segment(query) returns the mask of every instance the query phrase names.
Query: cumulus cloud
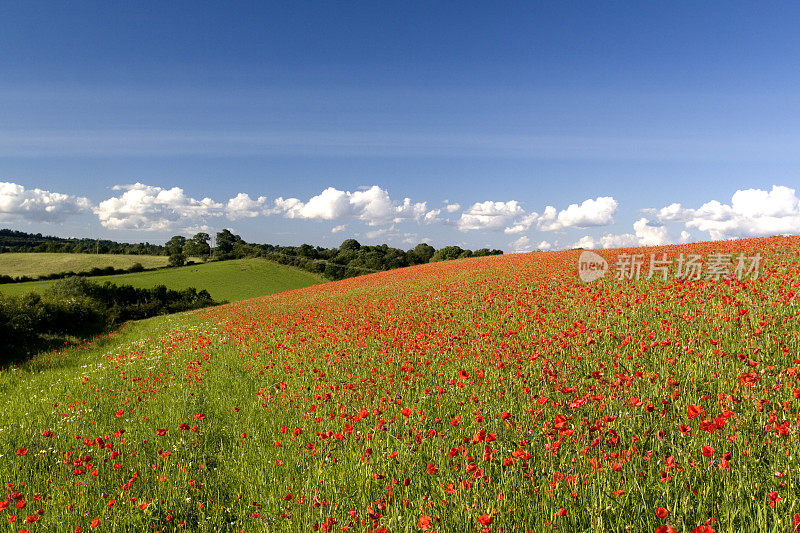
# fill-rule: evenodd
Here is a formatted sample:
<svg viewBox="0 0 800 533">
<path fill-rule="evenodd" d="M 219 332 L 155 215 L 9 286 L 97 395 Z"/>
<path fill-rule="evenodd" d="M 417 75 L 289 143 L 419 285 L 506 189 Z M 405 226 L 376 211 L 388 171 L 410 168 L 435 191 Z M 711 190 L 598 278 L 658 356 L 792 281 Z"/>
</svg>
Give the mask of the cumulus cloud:
<svg viewBox="0 0 800 533">
<path fill-rule="evenodd" d="M 618 207 L 618 202 L 612 197 L 600 197 L 585 200 L 580 204 L 571 204 L 565 209 L 555 214 L 555 208 L 548 206 L 543 215 L 538 219 L 539 228 L 546 231 L 550 231 L 573 227 L 580 228 L 608 225 L 613 223 L 613 217 Z"/>
<path fill-rule="evenodd" d="M 527 213 L 523 212 L 513 217 L 513 221 L 503 229 L 506 234 L 518 234 L 523 233 L 535 226 L 540 231 L 554 231 L 569 228 L 585 228 L 612 224 L 618 207 L 618 202 L 612 197 L 599 197 L 595 199 L 586 199 L 580 204 L 572 204 L 559 212 L 554 206 L 546 206 L 542 213 L 533 212 Z"/>
<path fill-rule="evenodd" d="M 441 210 L 435 209 L 436 210 L 427 211 L 422 218 L 422 222 L 426 224 L 430 224 L 441 221 L 439 217 Z"/>
<path fill-rule="evenodd" d="M 247 193 L 240 193 L 235 197 L 229 199 L 225 208 L 227 218 L 231 220 L 236 220 L 242 218 L 251 218 L 268 213 L 265 208 L 267 197 L 261 196 L 254 200 Z"/>
<path fill-rule="evenodd" d="M 507 202 L 497 201 L 487 201 L 473 204 L 468 210 L 463 212 L 456 226 L 462 231 L 479 230 L 501 230 L 511 222 L 514 218 L 524 216 L 525 212 L 517 201 L 512 200 Z"/>
<path fill-rule="evenodd" d="M 281 214 L 288 218 L 295 218 L 329 220 L 361 220 L 372 226 L 408 220 L 431 222 L 437 220 L 438 210 L 429 211 L 425 202 L 415 203 L 406 198 L 399 204 L 392 201 L 387 191 L 377 186 L 354 192 L 339 190 L 333 187 L 329 187 L 306 202 L 296 198 L 277 198 L 268 213 Z"/>
<path fill-rule="evenodd" d="M 542 250 L 548 250 L 552 249 L 553 245 L 549 242 L 545 240 L 543 240 L 537 245 L 537 249 Z"/>
<path fill-rule="evenodd" d="M 633 223 L 634 233 L 612 234 L 605 234 L 598 239 L 586 235 L 574 243 L 572 247 L 589 248 L 616 248 L 642 246 L 656 246 L 671 243 L 666 227 L 658 223 L 652 223 L 648 219 L 643 217 Z"/>
<path fill-rule="evenodd" d="M 296 210 L 292 210 L 293 215 L 290 218 L 301 218 L 331 220 L 336 220 L 350 217 L 353 212 L 353 208 L 348 194 L 332 187 L 329 187 L 317 195 L 311 198 L 303 205 Z"/>
<path fill-rule="evenodd" d="M 707 232 L 712 239 L 723 239 L 766 236 L 778 234 L 800 234 L 800 202 L 794 189 L 787 187 L 774 185 L 770 191 L 755 189 L 737 190 L 732 196 L 730 204 L 725 204 L 715 200 L 707 202 L 696 209 L 685 208 L 678 204 L 672 204 L 657 211 L 651 210 L 662 221 L 682 221 L 686 228 L 695 228 L 702 232 Z"/>
<path fill-rule="evenodd" d="M 532 251 L 530 239 L 526 236 L 523 236 L 509 243 L 509 245 L 511 248 L 511 253 L 523 253 Z"/>
<path fill-rule="evenodd" d="M 126 191 L 119 196 L 110 198 L 99 203 L 94 210 L 102 225 L 110 229 L 133 229 L 147 231 L 171 231 L 182 224 L 186 226 L 197 224 L 207 217 L 222 215 L 224 205 L 209 198 L 198 200 L 186 196 L 182 188 L 174 187 L 169 189 L 137 183 L 130 185 L 115 186 L 114 190 Z"/>
<path fill-rule="evenodd" d="M 28 189 L 21 185 L 9 182 L 0 182 L 0 221 L 26 220 L 40 222 L 61 222 L 70 215 L 91 211 L 91 203 L 87 198 L 53 192 L 36 188 Z"/>
<path fill-rule="evenodd" d="M 337 225 L 331 229 L 331 233 L 338 233 L 345 230 L 346 229 L 346 225 Z"/>
<path fill-rule="evenodd" d="M 445 208 L 448 213 L 453 213 L 460 210 L 461 208 L 460 204 L 456 203 L 452 203 L 444 202 L 446 203 L 446 207 Z"/>
<path fill-rule="evenodd" d="M 579 240 L 572 244 L 572 248 L 580 248 L 593 249 L 598 247 L 596 241 L 590 236 L 587 235 L 580 238 Z"/>
<path fill-rule="evenodd" d="M 522 233 L 529 230 L 531 226 L 539 221 L 541 217 L 537 213 L 533 213 L 529 214 L 514 222 L 513 225 L 509 226 L 504 229 L 504 233 L 509 234 L 517 234 Z"/>
<path fill-rule="evenodd" d="M 641 218 L 632 224 L 639 244 L 643 246 L 657 246 L 669 243 L 668 231 L 665 225 L 652 223 L 646 218 Z"/>
</svg>

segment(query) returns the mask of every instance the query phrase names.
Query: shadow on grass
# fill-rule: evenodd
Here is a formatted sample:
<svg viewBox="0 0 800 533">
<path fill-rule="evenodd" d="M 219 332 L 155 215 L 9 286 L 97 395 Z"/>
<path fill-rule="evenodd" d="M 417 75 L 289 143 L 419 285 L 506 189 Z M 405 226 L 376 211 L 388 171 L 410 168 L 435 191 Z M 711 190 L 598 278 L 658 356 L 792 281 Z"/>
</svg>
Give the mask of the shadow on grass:
<svg viewBox="0 0 800 533">
<path fill-rule="evenodd" d="M 94 344 L 95 340 L 108 336 L 108 334 L 100 333 L 90 339 L 67 335 L 46 334 L 40 335 L 21 346 L 6 345 L 0 354 L 0 369 L 16 366 L 24 365 L 38 356 L 43 356 L 50 353 L 54 355 L 63 350 L 80 346 L 89 343 Z"/>
</svg>

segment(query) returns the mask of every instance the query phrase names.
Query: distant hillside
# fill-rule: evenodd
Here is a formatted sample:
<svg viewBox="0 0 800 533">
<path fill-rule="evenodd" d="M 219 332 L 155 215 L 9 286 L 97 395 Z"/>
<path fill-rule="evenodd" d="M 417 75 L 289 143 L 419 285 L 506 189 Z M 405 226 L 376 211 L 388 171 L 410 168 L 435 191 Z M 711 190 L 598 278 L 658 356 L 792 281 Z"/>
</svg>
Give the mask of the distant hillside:
<svg viewBox="0 0 800 533">
<path fill-rule="evenodd" d="M 236 301 L 309 286 L 325 282 L 322 276 L 257 258 L 215 262 L 151 271 L 90 278 L 95 282 L 110 281 L 119 285 L 131 285 L 138 288 L 151 288 L 162 283 L 171 289 L 178 290 L 190 287 L 207 290 L 215 301 Z M 17 295 L 32 292 L 42 292 L 54 283 L 53 281 L 36 281 L 31 282 L 0 285 L 0 294 L 9 295 Z"/>
<path fill-rule="evenodd" d="M 163 255 L 159 256 L 121 254 L 117 255 L 111 254 L 42 253 L 5 253 L 0 255 L 0 275 L 5 275 L 13 277 L 26 276 L 33 277 L 71 271 L 76 273 L 89 271 L 93 268 L 113 267 L 119 269 L 127 269 L 139 262 L 145 269 L 168 266 L 168 257 Z"/>
</svg>

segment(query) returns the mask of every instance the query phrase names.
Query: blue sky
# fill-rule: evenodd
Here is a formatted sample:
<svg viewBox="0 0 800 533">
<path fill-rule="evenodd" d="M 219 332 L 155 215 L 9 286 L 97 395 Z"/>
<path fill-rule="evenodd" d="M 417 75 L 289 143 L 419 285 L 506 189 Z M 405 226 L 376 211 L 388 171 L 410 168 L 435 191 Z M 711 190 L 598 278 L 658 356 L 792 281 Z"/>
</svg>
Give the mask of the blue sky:
<svg viewBox="0 0 800 533">
<path fill-rule="evenodd" d="M 348 237 L 405 247 L 421 242 L 514 250 L 663 243 L 800 232 L 797 186 L 800 167 L 800 42 L 796 28 L 800 3 L 536 3 L 325 2 L 255 3 L 5 2 L 0 11 L 0 226 L 66 236 L 101 236 L 121 240 L 161 242 L 173 234 L 230 227 L 248 241 L 332 246 Z"/>
</svg>

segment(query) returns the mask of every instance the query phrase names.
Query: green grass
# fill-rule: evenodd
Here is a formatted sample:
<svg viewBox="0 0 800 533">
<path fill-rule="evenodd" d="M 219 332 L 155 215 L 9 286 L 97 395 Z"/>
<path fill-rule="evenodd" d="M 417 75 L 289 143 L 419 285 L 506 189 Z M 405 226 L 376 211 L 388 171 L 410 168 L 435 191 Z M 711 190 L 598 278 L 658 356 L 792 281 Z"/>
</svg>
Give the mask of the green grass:
<svg viewBox="0 0 800 533">
<path fill-rule="evenodd" d="M 126 269 L 138 262 L 146 268 L 164 267 L 168 264 L 168 256 L 132 255 L 90 254 L 64 253 L 2 253 L 0 257 L 0 274 L 15 277 L 26 275 L 31 277 L 71 271 L 78 272 L 87 271 L 94 267 L 102 268 L 110 266 L 115 268 Z"/>
<path fill-rule="evenodd" d="M 162 270 L 107 276 L 99 276 L 91 278 L 95 282 L 109 281 L 119 285 L 130 285 L 140 288 L 149 288 L 161 284 L 176 290 L 191 287 L 207 290 L 216 301 L 236 301 L 314 285 L 327 281 L 321 276 L 261 259 L 241 259 L 201 264 Z M 18 295 L 30 292 L 43 292 L 55 282 L 50 280 L 32 282 L 0 285 L 0 293 L 7 295 Z"/>
</svg>

